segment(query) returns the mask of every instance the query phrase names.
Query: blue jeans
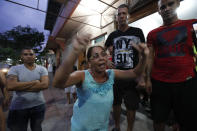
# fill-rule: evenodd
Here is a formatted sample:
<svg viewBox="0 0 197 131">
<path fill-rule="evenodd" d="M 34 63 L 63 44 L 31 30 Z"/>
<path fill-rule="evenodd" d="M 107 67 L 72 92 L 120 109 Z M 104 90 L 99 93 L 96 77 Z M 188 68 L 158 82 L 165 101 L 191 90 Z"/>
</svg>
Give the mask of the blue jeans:
<svg viewBox="0 0 197 131">
<path fill-rule="evenodd" d="M 42 129 L 41 124 L 44 119 L 45 109 L 45 104 L 41 104 L 43 105 L 36 106 L 31 108 L 19 110 L 10 110 L 8 116 L 7 124 L 9 129 L 12 131 L 27 131 L 28 123 L 30 120 L 30 126 L 32 131 L 42 131 Z"/>
</svg>

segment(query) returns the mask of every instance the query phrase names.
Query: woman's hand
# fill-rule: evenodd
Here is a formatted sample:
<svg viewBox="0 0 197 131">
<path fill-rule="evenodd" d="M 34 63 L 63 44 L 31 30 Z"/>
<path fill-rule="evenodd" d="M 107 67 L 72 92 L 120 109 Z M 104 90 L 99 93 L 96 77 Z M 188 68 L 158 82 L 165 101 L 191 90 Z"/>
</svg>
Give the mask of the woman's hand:
<svg viewBox="0 0 197 131">
<path fill-rule="evenodd" d="M 141 43 L 139 44 L 135 44 L 131 45 L 139 52 L 139 56 L 140 54 L 143 58 L 147 58 L 150 52 L 149 53 L 149 49 L 145 43 Z"/>
<path fill-rule="evenodd" d="M 88 44 L 90 44 L 90 34 L 83 34 L 85 35 L 76 36 L 76 38 L 72 41 L 72 45 L 74 52 L 78 54 L 85 51 Z"/>
</svg>

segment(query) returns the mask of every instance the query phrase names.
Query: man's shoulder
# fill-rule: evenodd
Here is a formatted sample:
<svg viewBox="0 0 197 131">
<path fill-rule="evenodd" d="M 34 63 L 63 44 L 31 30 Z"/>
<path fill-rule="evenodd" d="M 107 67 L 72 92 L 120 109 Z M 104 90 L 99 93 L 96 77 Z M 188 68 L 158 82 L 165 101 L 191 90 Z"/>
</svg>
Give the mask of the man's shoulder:
<svg viewBox="0 0 197 131">
<path fill-rule="evenodd" d="M 112 32 L 108 35 L 110 36 L 114 36 L 118 34 L 118 30 L 116 30 Z"/>
<path fill-rule="evenodd" d="M 197 19 L 188 19 L 186 20 L 178 20 L 181 21 L 183 23 L 190 23 L 197 22 Z"/>
<path fill-rule="evenodd" d="M 143 30 L 137 27 L 132 27 L 134 26 L 130 27 L 129 26 L 128 30 L 137 31 L 141 31 Z"/>
<path fill-rule="evenodd" d="M 127 31 L 126 30 L 126 34 L 131 35 L 140 37 L 139 36 L 141 37 L 142 36 L 144 36 L 142 29 L 141 29 L 137 27 L 129 27 Z"/>
<path fill-rule="evenodd" d="M 41 65 L 37 65 L 36 63 L 36 67 L 39 69 L 41 69 L 45 70 L 47 68 Z"/>
<path fill-rule="evenodd" d="M 116 31 L 111 32 L 108 37 L 106 42 L 109 42 L 109 40 L 112 40 L 117 37 L 121 35 L 118 30 L 114 30 Z"/>
<path fill-rule="evenodd" d="M 162 28 L 164 27 L 160 26 L 150 31 L 148 34 L 153 34 L 158 32 L 164 29 Z"/>
<path fill-rule="evenodd" d="M 17 75 L 17 72 L 19 72 L 23 70 L 24 69 L 24 65 L 22 64 L 20 65 L 16 65 L 11 67 L 8 72 L 8 75 Z"/>
<path fill-rule="evenodd" d="M 24 68 L 24 65 L 23 64 L 19 64 L 19 65 L 12 66 L 11 69 L 19 69 Z"/>
</svg>

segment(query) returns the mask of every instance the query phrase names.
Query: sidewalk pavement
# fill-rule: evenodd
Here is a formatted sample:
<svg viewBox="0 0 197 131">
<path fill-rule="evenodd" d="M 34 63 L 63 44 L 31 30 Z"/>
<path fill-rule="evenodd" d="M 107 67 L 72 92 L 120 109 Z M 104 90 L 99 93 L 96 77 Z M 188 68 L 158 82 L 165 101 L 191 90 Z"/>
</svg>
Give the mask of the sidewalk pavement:
<svg viewBox="0 0 197 131">
<path fill-rule="evenodd" d="M 46 109 L 45 118 L 43 122 L 42 127 L 43 131 L 70 131 L 70 121 L 72 116 L 72 112 L 73 104 L 66 104 L 66 95 L 64 91 L 64 89 L 59 89 L 50 87 L 50 88 L 44 91 L 43 91 L 46 102 Z M 147 117 L 143 114 L 139 112 L 136 113 L 136 118 L 133 131 L 153 131 L 152 124 L 152 120 Z M 127 125 L 127 120 L 124 112 L 121 115 L 121 129 L 122 131 L 126 131 Z M 114 122 L 112 117 L 112 113 L 111 113 L 109 125 L 109 131 L 111 131 L 114 127 Z M 167 127 L 166 131 L 173 131 L 168 128 Z M 29 127 L 27 131 L 31 131 Z M 123 106 L 122 108 L 124 109 L 125 107 Z M 9 131 L 9 129 L 6 130 Z M 72 98 L 71 101 L 72 103 Z"/>
<path fill-rule="evenodd" d="M 45 119 L 43 123 L 43 131 L 70 131 L 70 120 L 71 120 L 73 104 L 66 104 L 66 94 L 64 93 L 64 89 L 49 88 L 49 89 L 44 91 L 44 95 L 46 100 L 46 110 Z M 152 124 L 152 120 L 147 117 L 143 114 L 139 112 L 136 113 L 136 118 L 133 131 L 153 131 Z M 126 131 L 127 125 L 127 120 L 125 115 L 123 114 L 121 114 L 121 127 L 122 131 Z M 109 127 L 109 131 L 114 128 L 114 122 L 112 118 L 112 114 L 111 112 Z M 167 127 L 166 131 L 172 131 Z"/>
</svg>

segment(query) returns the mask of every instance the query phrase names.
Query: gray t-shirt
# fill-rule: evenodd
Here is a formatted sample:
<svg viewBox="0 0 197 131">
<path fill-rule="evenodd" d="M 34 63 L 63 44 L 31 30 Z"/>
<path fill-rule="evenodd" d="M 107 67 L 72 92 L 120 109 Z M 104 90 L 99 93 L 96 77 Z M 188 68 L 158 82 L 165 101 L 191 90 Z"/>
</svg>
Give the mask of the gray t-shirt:
<svg viewBox="0 0 197 131">
<path fill-rule="evenodd" d="M 37 106 L 45 103 L 45 100 L 42 91 L 36 92 L 30 92 L 18 91 L 14 91 L 12 100 L 11 104 L 10 109 L 11 110 L 25 109 Z M 30 70 L 24 66 L 24 64 L 20 65 L 14 66 L 9 70 L 8 75 L 16 75 L 19 82 L 25 82 L 37 80 L 40 80 L 42 76 L 47 76 L 48 74 L 48 73 L 45 67 L 37 65 L 36 64 L 36 68 L 34 70 Z"/>
</svg>

